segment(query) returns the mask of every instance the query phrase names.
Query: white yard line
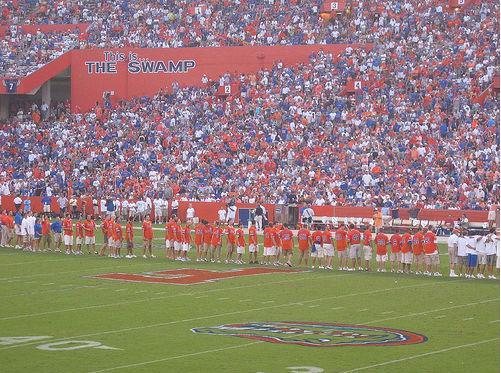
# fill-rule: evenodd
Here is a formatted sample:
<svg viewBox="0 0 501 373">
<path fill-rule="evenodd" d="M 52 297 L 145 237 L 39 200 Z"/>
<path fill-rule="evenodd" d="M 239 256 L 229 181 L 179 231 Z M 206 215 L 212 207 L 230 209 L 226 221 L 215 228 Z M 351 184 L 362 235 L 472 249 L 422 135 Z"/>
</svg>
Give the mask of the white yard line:
<svg viewBox="0 0 501 373">
<path fill-rule="evenodd" d="M 186 354 L 173 356 L 165 358 L 147 361 L 127 365 L 117 366 L 100 370 L 89 372 L 90 373 L 98 373 L 107 372 L 120 369 L 124 369 L 152 364 L 162 362 L 178 359 L 180 359 L 211 353 L 219 352 L 234 349 L 242 348 L 262 343 L 265 343 L 261 341 L 256 341 L 258 342 L 253 342 L 240 345 L 227 347 L 216 349 L 206 350 L 193 353 Z"/>
<path fill-rule="evenodd" d="M 18 279 L 27 279 L 46 276 L 51 276 L 64 274 L 77 273 L 82 273 L 82 268 L 77 270 L 68 271 L 62 272 L 54 272 L 37 274 L 24 276 L 20 276 L 8 277 L 0 278 L 0 281 L 6 281 Z M 112 263 L 116 264 L 116 261 L 110 262 L 110 266 L 92 268 L 90 269 L 86 269 L 85 272 L 90 271 L 103 270 L 107 269 L 111 270 L 115 270 L 117 268 L 134 267 L 139 266 L 143 266 L 148 264 L 146 260 L 140 263 L 136 263 L 132 264 L 117 266 L 112 264 Z M 85 275 L 82 275 L 82 277 L 95 275 L 93 273 Z M 162 263 L 158 262 L 153 264 L 161 265 Z"/>
<path fill-rule="evenodd" d="M 493 342 L 499 340 L 499 338 L 493 338 L 472 343 L 455 346 L 439 350 L 437 350 L 421 354 L 415 355 L 410 356 L 398 359 L 386 361 L 381 363 L 371 365 L 357 368 L 341 372 L 342 373 L 347 373 L 360 371 L 370 369 L 406 361 L 437 354 L 464 348 L 471 347 L 488 343 Z"/>
<path fill-rule="evenodd" d="M 495 298 L 493 299 L 489 299 L 481 301 L 468 303 L 464 304 L 435 309 L 430 310 L 421 312 L 412 313 L 404 315 L 374 320 L 362 323 L 362 324 L 371 324 L 386 321 L 415 316 L 419 316 L 431 313 L 450 310 L 460 308 L 474 306 L 487 303 L 494 302 L 499 302 L 499 298 Z"/>
<path fill-rule="evenodd" d="M 159 297 L 151 298 L 129 301 L 96 305 L 87 306 L 74 308 L 43 312 L 39 313 L 11 316 L 0 318 L 0 321 L 7 320 L 24 318 L 54 314 L 81 310 L 92 309 L 138 303 L 145 302 L 152 300 L 159 300 L 183 296 L 191 296 L 200 294 L 204 297 L 207 297 L 206 293 L 249 288 L 255 288 L 255 287 L 272 285 L 299 281 L 314 280 L 324 277 L 339 277 L 348 275 L 346 274 L 340 274 L 338 275 L 323 275 L 307 278 L 302 277 L 288 280 L 284 280 L 272 282 L 265 282 L 257 284 L 255 283 L 252 284 L 226 288 L 210 289 L 192 293 L 182 293 Z"/>
<path fill-rule="evenodd" d="M 37 263 L 37 264 L 40 263 L 52 262 L 63 261 L 67 259 L 68 258 L 60 258 L 58 259 L 43 260 L 31 261 L 24 262 L 8 263 L 4 263 L 0 264 L 0 266 L 10 266 L 21 265 Z"/>
<path fill-rule="evenodd" d="M 117 329 L 106 331 L 86 334 L 55 339 L 46 342 L 49 343 L 63 341 L 70 339 L 74 339 L 111 334 L 154 328 L 178 324 L 181 323 L 190 322 L 235 315 L 278 308 L 296 306 L 300 304 L 297 302 L 288 303 L 257 308 L 251 308 L 243 310 L 203 316 L 181 320 L 177 320 L 161 323 L 153 324 L 121 329 Z M 371 295 L 389 291 L 400 290 L 405 289 L 422 287 L 424 286 L 428 287 L 431 285 L 427 283 L 426 284 L 422 284 L 388 288 L 365 292 L 348 294 L 303 301 L 301 304 L 306 303 L 312 303 L 327 300 L 351 297 L 355 297 L 363 295 Z M 19 344 L 0 348 L 0 350 L 3 350 L 36 344 L 38 342 L 31 342 L 33 343 Z M 138 301 L 124 302 L 119 304 L 126 304 L 142 302 L 158 299 L 164 299 L 169 297 L 165 297 L 163 298 L 151 298 Z M 436 286 L 447 284 L 457 284 L 461 282 L 444 282 L 433 284 Z M 101 307 L 106 307 L 111 305 L 99 305 L 94 308 Z"/>
</svg>

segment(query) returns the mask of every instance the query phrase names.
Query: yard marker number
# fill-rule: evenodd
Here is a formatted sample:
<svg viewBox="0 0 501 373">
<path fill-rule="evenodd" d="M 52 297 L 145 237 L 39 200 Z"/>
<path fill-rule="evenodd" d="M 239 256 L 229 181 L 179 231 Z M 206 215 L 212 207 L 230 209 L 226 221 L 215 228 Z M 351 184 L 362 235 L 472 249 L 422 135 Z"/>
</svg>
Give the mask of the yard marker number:
<svg viewBox="0 0 501 373">
<path fill-rule="evenodd" d="M 100 342 L 95 341 L 77 340 L 65 340 L 67 341 L 53 342 L 47 343 L 39 345 L 35 348 L 46 351 L 67 351 L 80 349 L 87 348 L 94 348 L 106 350 L 120 350 L 120 349 L 104 345 Z M 19 336 L 15 337 L 0 337 L 0 345 L 12 345 L 21 344 L 34 341 L 39 341 L 49 339 L 54 337 L 51 336 Z"/>
</svg>

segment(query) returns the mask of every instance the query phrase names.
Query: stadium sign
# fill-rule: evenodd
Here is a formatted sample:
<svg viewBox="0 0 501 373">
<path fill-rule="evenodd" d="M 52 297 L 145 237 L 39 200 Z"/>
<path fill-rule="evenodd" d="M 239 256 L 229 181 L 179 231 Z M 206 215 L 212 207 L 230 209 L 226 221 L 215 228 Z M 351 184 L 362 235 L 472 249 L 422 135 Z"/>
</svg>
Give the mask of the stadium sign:
<svg viewBox="0 0 501 373">
<path fill-rule="evenodd" d="M 146 57 L 140 57 L 138 53 L 130 52 L 128 54 L 120 52 L 104 51 L 103 53 L 104 61 L 85 61 L 84 63 L 88 74 L 119 74 L 119 63 L 127 63 L 127 72 L 133 74 L 148 73 L 152 73 L 156 74 L 161 73 L 169 74 L 174 73 L 186 73 L 195 68 L 197 63 L 192 59 L 166 60 L 151 60 Z"/>
<path fill-rule="evenodd" d="M 428 340 L 426 336 L 402 330 L 380 327 L 333 323 L 291 322 L 253 322 L 242 324 L 229 324 L 212 327 L 204 327 L 190 329 L 195 333 L 218 335 L 226 335 L 275 343 L 297 345 L 312 347 L 366 346 L 391 346 L 423 343 Z"/>
</svg>

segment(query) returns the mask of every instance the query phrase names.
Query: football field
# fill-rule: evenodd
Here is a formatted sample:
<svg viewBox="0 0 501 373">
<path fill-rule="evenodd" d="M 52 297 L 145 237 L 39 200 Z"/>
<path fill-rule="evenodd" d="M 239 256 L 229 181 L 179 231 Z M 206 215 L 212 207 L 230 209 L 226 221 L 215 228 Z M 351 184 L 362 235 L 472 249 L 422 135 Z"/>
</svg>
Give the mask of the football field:
<svg viewBox="0 0 501 373">
<path fill-rule="evenodd" d="M 30 253 L 4 248 L 0 248 L 0 359 L 2 372 L 245 372 L 251 373 L 322 372 L 446 372 L 499 372 L 499 281 L 452 279 L 388 273 L 342 272 L 296 268 L 292 269 L 257 266 L 166 261 L 160 248 L 162 241 L 155 240 L 157 259 L 112 259 L 89 255 L 79 256 L 49 253 Z M 443 275 L 448 273 L 447 256 L 441 256 Z"/>
</svg>

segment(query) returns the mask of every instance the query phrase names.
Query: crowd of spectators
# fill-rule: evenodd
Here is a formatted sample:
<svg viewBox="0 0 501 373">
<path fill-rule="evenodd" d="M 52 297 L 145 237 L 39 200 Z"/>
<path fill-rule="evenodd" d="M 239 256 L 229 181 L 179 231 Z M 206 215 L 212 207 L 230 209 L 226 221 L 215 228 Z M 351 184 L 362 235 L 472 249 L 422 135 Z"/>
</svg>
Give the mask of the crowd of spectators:
<svg viewBox="0 0 501 373">
<path fill-rule="evenodd" d="M 115 107 L 98 106 L 87 114 L 70 114 L 67 106 L 60 104 L 47 115 L 35 105 L 20 112 L 0 127 L 0 193 L 25 195 L 66 193 L 69 186 L 76 195 L 91 195 L 97 198 L 155 196 L 169 189 L 179 198 L 202 200 L 232 199 L 244 202 L 252 200 L 283 204 L 291 198 L 316 204 L 342 204 L 411 207 L 485 209 L 499 201 L 499 95 L 489 95 L 483 100 L 477 99 L 499 71 L 499 3 L 488 1 L 456 13 L 446 12 L 429 2 L 384 0 L 380 2 L 361 2 L 348 15 L 355 40 L 374 42 L 373 49 L 348 49 L 338 57 L 322 52 L 311 56 L 308 64 L 284 67 L 279 61 L 271 69 L 248 75 L 221 77 L 222 83 L 239 82 L 240 93 L 222 100 L 217 93 L 219 81 L 201 88 L 175 86 L 172 91 L 121 102 Z M 244 1 L 226 3 L 227 8 L 247 6 L 263 16 L 264 31 L 274 22 L 263 9 L 277 9 L 293 16 L 302 7 L 301 17 L 311 18 L 306 6 L 312 1 Z M 149 8 L 162 2 L 154 1 L 136 9 L 132 3 L 102 4 L 110 12 L 101 27 L 118 17 L 142 10 L 147 17 L 135 26 L 148 25 Z M 230 25 L 240 25 L 247 13 L 235 13 L 217 7 L 225 2 L 208 1 L 213 14 L 210 25 L 217 25 L 217 14 L 228 22 L 222 31 L 229 32 Z M 348 95 L 345 88 L 356 79 L 364 80 L 364 88 Z M 114 34 L 102 27 L 99 33 L 107 38 L 103 43 L 114 43 Z M 121 40 L 131 35 L 130 30 L 122 30 Z M 314 38 L 314 42 L 337 42 L 332 40 Z M 122 27 L 133 27 L 133 23 L 122 23 Z M 172 25 L 181 25 L 175 17 Z M 309 42 L 302 37 L 297 43 Z M 286 43 L 296 43 L 285 37 Z"/>
<path fill-rule="evenodd" d="M 12 77 L 26 75 L 65 51 L 75 48 L 104 48 L 129 46 L 142 48 L 209 47 L 252 45 L 296 45 L 303 44 L 366 43 L 406 39 L 412 31 L 427 32 L 429 28 L 442 28 L 456 27 L 466 13 L 450 11 L 446 0 L 385 0 L 381 1 L 347 0 L 345 10 L 339 14 L 332 14 L 327 20 L 320 18 L 323 0 L 242 0 L 232 1 L 210 0 L 195 2 L 188 0 L 94 1 L 52 0 L 20 0 L 14 1 L 0 0 L 1 15 L 0 25 L 9 26 L 1 45 L 0 70 Z M 18 26 L 24 24 L 38 25 L 55 24 L 89 24 L 87 30 L 81 32 L 76 30 L 62 33 L 38 31 L 35 35 L 24 33 Z M 499 7 L 495 1 L 484 2 L 482 16 L 491 19 L 498 16 Z M 436 43 L 440 40 L 431 40 L 427 42 Z"/>
</svg>

